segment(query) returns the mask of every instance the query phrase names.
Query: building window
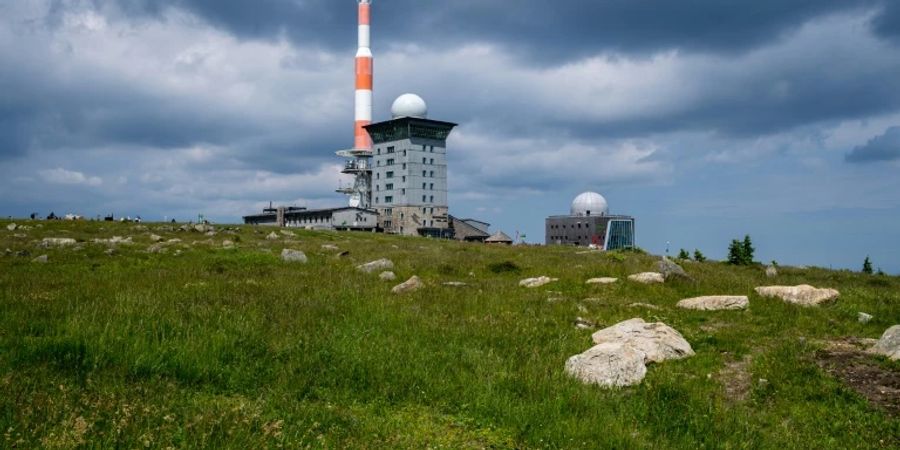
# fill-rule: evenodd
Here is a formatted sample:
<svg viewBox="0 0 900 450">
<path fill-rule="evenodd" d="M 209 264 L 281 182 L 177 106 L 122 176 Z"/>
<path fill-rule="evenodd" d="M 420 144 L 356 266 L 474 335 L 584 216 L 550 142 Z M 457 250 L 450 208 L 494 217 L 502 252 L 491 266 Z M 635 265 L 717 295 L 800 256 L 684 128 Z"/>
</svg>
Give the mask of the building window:
<svg viewBox="0 0 900 450">
<path fill-rule="evenodd" d="M 386 164 L 387 165 L 394 165 L 395 163 L 395 161 L 392 157 L 391 159 L 387 159 Z"/>
<path fill-rule="evenodd" d="M 430 171 L 430 177 L 432 177 L 433 179 L 434 175 L 434 171 Z"/>
<path fill-rule="evenodd" d="M 402 190 L 402 195 L 406 195 L 406 190 L 404 187 Z"/>
<path fill-rule="evenodd" d="M 392 154 L 395 153 L 395 147 L 387 147 L 387 152 L 388 154 Z"/>
<path fill-rule="evenodd" d="M 432 183 L 430 183 L 430 190 L 433 190 L 434 188 L 434 184 Z"/>
<path fill-rule="evenodd" d="M 402 182 L 405 183 L 406 181 L 406 176 L 404 176 L 406 175 L 402 176 Z"/>
<path fill-rule="evenodd" d="M 386 208 L 385 210 L 385 214 L 390 215 L 392 214 L 392 208 Z"/>
<path fill-rule="evenodd" d="M 405 163 L 402 164 L 402 169 L 405 170 L 407 169 L 407 164 Z"/>
<path fill-rule="evenodd" d="M 422 197 L 422 202 L 426 202 L 426 197 L 424 194 Z"/>
<path fill-rule="evenodd" d="M 432 157 L 430 160 L 430 164 L 432 165 L 434 164 L 434 160 Z"/>
<path fill-rule="evenodd" d="M 402 213 L 400 215 L 401 220 L 404 219 L 405 215 L 406 214 Z"/>
<path fill-rule="evenodd" d="M 427 158 L 423 157 L 422 159 L 422 163 L 425 164 L 427 164 Z"/>
<path fill-rule="evenodd" d="M 423 152 L 427 150 L 427 146 L 426 145 L 422 145 L 422 150 Z"/>
<path fill-rule="evenodd" d="M 426 177 L 427 175 L 427 171 L 423 170 L 422 173 L 422 177 Z"/>
<path fill-rule="evenodd" d="M 428 209 L 427 207 L 423 207 L 422 209 L 422 213 L 425 214 L 427 214 L 427 209 Z"/>
<path fill-rule="evenodd" d="M 376 154 L 380 155 L 381 153 L 380 148 L 376 149 Z"/>
<path fill-rule="evenodd" d="M 376 185 L 376 192 L 379 191 L 380 191 L 380 185 Z"/>
<path fill-rule="evenodd" d="M 393 201 L 393 197 L 391 196 L 386 196 L 385 199 L 385 203 L 392 203 Z"/>
<path fill-rule="evenodd" d="M 422 183 L 422 189 L 425 190 L 426 188 L 426 183 Z"/>
<path fill-rule="evenodd" d="M 430 202 L 433 203 L 434 201 L 434 196 L 430 196 Z"/>
<path fill-rule="evenodd" d="M 433 153 L 434 151 L 434 146 L 430 146 L 430 152 Z"/>
<path fill-rule="evenodd" d="M 392 190 L 394 189 L 394 185 L 391 183 L 387 184 L 386 185 L 386 190 Z"/>
<path fill-rule="evenodd" d="M 376 179 L 380 179 L 380 173 L 376 173 Z"/>
<path fill-rule="evenodd" d="M 394 174 L 394 172 L 393 171 L 390 171 L 386 172 L 386 178 L 391 179 L 393 178 Z"/>
<path fill-rule="evenodd" d="M 379 197 L 376 197 L 375 202 L 378 203 L 379 203 Z"/>
</svg>

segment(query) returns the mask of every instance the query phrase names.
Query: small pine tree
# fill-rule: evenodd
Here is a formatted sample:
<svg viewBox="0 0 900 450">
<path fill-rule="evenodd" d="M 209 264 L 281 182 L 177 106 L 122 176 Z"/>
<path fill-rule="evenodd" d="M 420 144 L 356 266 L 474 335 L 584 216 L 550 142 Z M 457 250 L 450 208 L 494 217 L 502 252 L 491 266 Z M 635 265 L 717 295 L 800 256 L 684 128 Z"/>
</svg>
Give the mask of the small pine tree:
<svg viewBox="0 0 900 450">
<path fill-rule="evenodd" d="M 749 235 L 745 235 L 743 242 L 741 245 L 742 249 L 743 263 L 745 265 L 749 265 L 753 264 L 754 254 L 755 250 L 752 244 L 751 239 Z"/>
<path fill-rule="evenodd" d="M 682 248 L 679 253 L 678 255 L 678 259 L 684 260 L 688 260 L 690 259 L 690 255 L 689 254 L 686 250 Z"/>
<path fill-rule="evenodd" d="M 735 239 L 730 243 L 728 251 L 728 263 L 734 265 L 743 265 L 743 247 L 741 242 Z"/>
<path fill-rule="evenodd" d="M 706 257 L 704 256 L 702 252 L 699 251 L 699 249 L 695 249 L 694 254 L 694 260 L 698 262 L 702 262 L 706 261 Z"/>
<path fill-rule="evenodd" d="M 870 274 L 870 276 L 873 272 L 873 268 L 869 256 L 867 256 L 864 261 L 862 272 L 866 274 Z"/>
</svg>

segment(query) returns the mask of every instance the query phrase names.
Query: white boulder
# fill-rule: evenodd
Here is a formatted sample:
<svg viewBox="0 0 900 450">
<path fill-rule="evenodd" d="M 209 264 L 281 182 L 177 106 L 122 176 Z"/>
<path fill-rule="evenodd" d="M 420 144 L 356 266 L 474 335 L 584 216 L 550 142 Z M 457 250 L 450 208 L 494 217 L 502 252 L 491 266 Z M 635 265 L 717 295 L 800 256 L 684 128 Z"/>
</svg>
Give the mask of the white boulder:
<svg viewBox="0 0 900 450">
<path fill-rule="evenodd" d="M 392 281 L 396 279 L 396 276 L 394 272 L 390 271 L 383 271 L 379 276 L 380 280 L 385 281 Z"/>
<path fill-rule="evenodd" d="M 873 319 L 873 316 L 864 312 L 858 312 L 858 319 L 859 323 L 865 324 L 869 322 Z"/>
<path fill-rule="evenodd" d="M 612 284 L 617 282 L 618 278 L 605 277 L 602 277 L 598 278 L 593 278 L 586 281 L 586 284 Z"/>
<path fill-rule="evenodd" d="M 645 284 L 649 284 L 664 283 L 666 278 L 661 273 L 655 272 L 645 272 L 632 275 L 628 277 L 629 280 Z"/>
<path fill-rule="evenodd" d="M 754 290 L 761 296 L 779 298 L 786 302 L 802 306 L 817 306 L 823 303 L 837 299 L 840 294 L 837 290 L 824 288 L 820 289 L 809 285 L 801 285 L 797 286 L 774 286 L 758 287 Z"/>
<path fill-rule="evenodd" d="M 304 252 L 298 250 L 288 249 L 284 249 L 281 254 L 282 260 L 286 262 L 307 263 L 308 259 Z"/>
<path fill-rule="evenodd" d="M 42 241 L 42 247 L 62 247 L 74 245 L 78 242 L 74 239 L 70 238 L 44 238 Z"/>
<path fill-rule="evenodd" d="M 372 273 L 378 271 L 390 270 L 394 268 L 394 265 L 392 261 L 388 259 L 380 259 L 368 263 L 357 266 L 357 270 L 367 273 Z"/>
<path fill-rule="evenodd" d="M 872 349 L 874 353 L 886 356 L 892 360 L 896 360 L 900 359 L 900 325 L 895 325 L 887 329 Z"/>
<path fill-rule="evenodd" d="M 678 331 L 661 322 L 649 323 L 640 318 L 633 318 L 596 332 L 592 336 L 593 341 L 597 344 L 613 342 L 620 343 L 633 347 L 644 354 L 647 362 L 660 362 L 672 359 L 679 359 L 695 355 L 690 345 Z"/>
<path fill-rule="evenodd" d="M 607 342 L 595 346 L 580 354 L 570 357 L 565 364 L 565 371 L 570 375 L 586 383 L 595 384 L 605 387 L 618 387 L 635 385 L 641 382 L 646 375 L 647 370 L 645 362 L 646 355 L 635 347 L 618 342 Z"/>
<path fill-rule="evenodd" d="M 746 296 L 704 296 L 702 297 L 690 298 L 679 301 L 676 306 L 684 309 L 703 310 L 735 310 L 746 309 L 749 305 L 749 298 Z"/>
<path fill-rule="evenodd" d="M 407 281 L 396 286 L 392 288 L 392 292 L 396 294 L 402 294 L 416 291 L 424 287 L 424 283 L 420 280 L 418 276 L 413 276 Z"/>
<path fill-rule="evenodd" d="M 545 276 L 539 276 L 541 277 L 531 278 L 525 279 L 520 281 L 519 286 L 529 288 L 534 288 L 542 286 L 558 280 L 558 279 Z"/>
</svg>

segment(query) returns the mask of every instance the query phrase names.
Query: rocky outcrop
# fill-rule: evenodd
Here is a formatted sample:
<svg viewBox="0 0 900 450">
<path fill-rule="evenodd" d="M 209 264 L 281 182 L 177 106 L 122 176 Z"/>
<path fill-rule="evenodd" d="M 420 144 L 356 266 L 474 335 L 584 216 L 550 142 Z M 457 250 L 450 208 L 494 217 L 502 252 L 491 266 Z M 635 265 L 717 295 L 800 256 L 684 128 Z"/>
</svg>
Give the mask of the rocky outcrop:
<svg viewBox="0 0 900 450">
<path fill-rule="evenodd" d="M 284 249 L 281 254 L 282 260 L 286 262 L 299 263 L 307 263 L 308 259 L 304 252 L 298 250 L 288 249 Z"/>
<path fill-rule="evenodd" d="M 413 292 L 418 290 L 424 287 L 424 284 L 418 276 L 413 276 L 407 281 L 396 286 L 392 289 L 392 293 L 397 294 L 401 294 Z"/>
<path fill-rule="evenodd" d="M 665 283 L 665 278 L 663 274 L 656 272 L 645 272 L 628 276 L 628 279 L 635 282 L 647 284 Z"/>
<path fill-rule="evenodd" d="M 366 273 L 372 273 L 378 271 L 390 270 L 394 268 L 394 265 L 392 261 L 388 259 L 380 259 L 368 263 L 357 266 L 357 270 Z"/>
<path fill-rule="evenodd" d="M 746 309 L 749 305 L 749 298 L 746 296 L 705 296 L 701 297 L 691 298 L 679 301 L 675 306 L 686 309 L 711 311 L 716 310 L 735 310 Z"/>
<path fill-rule="evenodd" d="M 635 385 L 641 382 L 646 375 L 645 354 L 633 347 L 620 342 L 608 342 L 595 346 L 580 354 L 570 357 L 565 364 L 565 372 L 585 383 L 595 384 L 605 387 L 619 387 Z"/>
<path fill-rule="evenodd" d="M 599 278 L 593 278 L 586 281 L 586 284 L 610 284 L 618 282 L 618 278 L 605 277 L 601 277 Z"/>
<path fill-rule="evenodd" d="M 525 279 L 520 281 L 519 286 L 529 288 L 534 288 L 542 286 L 558 280 L 558 279 L 545 276 L 539 276 L 541 277 L 531 278 Z"/>
<path fill-rule="evenodd" d="M 757 287 L 755 290 L 760 296 L 774 298 L 779 298 L 786 302 L 802 306 L 816 306 L 837 299 L 840 295 L 838 291 L 834 289 L 822 289 L 807 285 L 801 285 L 797 286 L 775 286 Z"/>
<path fill-rule="evenodd" d="M 678 359 L 695 355 L 690 345 L 678 331 L 661 322 L 649 323 L 640 318 L 634 318 L 596 332 L 592 336 L 593 341 L 597 344 L 616 342 L 630 346 L 644 353 L 647 362 L 660 362 L 672 359 Z"/>
<path fill-rule="evenodd" d="M 900 325 L 894 325 L 885 331 L 881 337 L 872 349 L 873 352 L 887 357 L 892 360 L 896 360 L 900 359 Z"/>
</svg>

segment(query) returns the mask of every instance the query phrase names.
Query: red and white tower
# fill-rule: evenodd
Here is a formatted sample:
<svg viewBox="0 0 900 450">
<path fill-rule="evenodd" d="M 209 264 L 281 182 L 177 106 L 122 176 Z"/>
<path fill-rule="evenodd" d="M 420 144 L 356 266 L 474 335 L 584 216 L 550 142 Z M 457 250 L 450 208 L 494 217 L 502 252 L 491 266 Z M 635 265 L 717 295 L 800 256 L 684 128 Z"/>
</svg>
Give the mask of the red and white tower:
<svg viewBox="0 0 900 450">
<path fill-rule="evenodd" d="M 373 95 L 373 55 L 371 49 L 371 34 L 370 30 L 371 18 L 371 0 L 358 0 L 358 49 L 356 54 L 355 73 L 355 106 L 354 145 L 351 149 L 338 151 L 337 155 L 348 159 L 342 173 L 355 175 L 353 187 L 341 188 L 337 191 L 350 196 L 349 204 L 354 207 L 367 208 L 371 207 L 371 176 L 372 140 L 364 127 L 372 123 Z"/>
</svg>

